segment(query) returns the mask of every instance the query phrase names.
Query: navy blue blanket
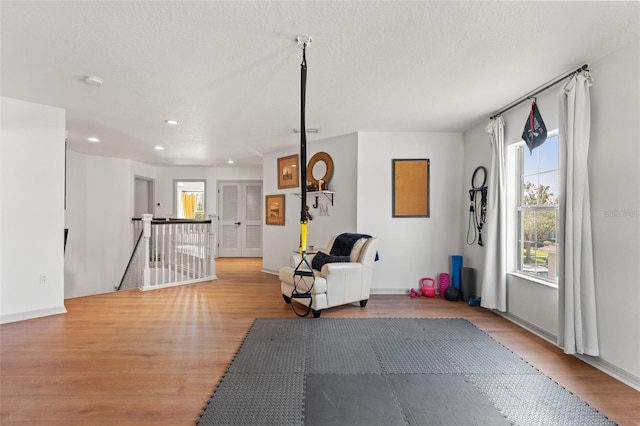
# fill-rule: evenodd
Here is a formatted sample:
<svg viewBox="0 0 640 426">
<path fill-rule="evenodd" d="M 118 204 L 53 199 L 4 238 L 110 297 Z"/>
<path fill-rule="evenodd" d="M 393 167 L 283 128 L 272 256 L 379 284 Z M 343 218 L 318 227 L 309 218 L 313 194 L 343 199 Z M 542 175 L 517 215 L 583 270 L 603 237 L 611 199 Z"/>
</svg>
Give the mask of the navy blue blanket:
<svg viewBox="0 0 640 426">
<path fill-rule="evenodd" d="M 358 240 L 362 238 L 371 238 L 371 236 L 366 234 L 346 233 L 338 235 L 335 239 L 330 252 L 331 255 L 342 256 L 350 256 L 353 247 Z"/>
<path fill-rule="evenodd" d="M 327 263 L 350 262 L 350 256 L 339 256 L 327 254 L 321 251 L 314 256 L 312 263 L 312 268 L 316 270 L 321 270 L 323 265 Z"/>
<path fill-rule="evenodd" d="M 358 240 L 362 238 L 371 238 L 371 236 L 366 234 L 348 233 L 344 233 L 339 235 L 335 238 L 334 242 L 330 251 L 330 255 L 341 256 L 350 256 L 353 247 Z M 375 261 L 379 261 L 379 257 L 377 251 L 376 254 Z"/>
</svg>

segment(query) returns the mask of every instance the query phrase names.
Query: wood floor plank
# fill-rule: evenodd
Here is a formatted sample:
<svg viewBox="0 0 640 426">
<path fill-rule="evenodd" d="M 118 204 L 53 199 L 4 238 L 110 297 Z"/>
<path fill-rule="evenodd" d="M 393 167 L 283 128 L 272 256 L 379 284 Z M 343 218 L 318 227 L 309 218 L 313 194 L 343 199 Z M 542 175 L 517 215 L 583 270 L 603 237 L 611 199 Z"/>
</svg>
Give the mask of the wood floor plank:
<svg viewBox="0 0 640 426">
<path fill-rule="evenodd" d="M 282 299 L 277 277 L 260 271 L 262 259 L 217 259 L 218 280 L 179 287 L 143 292 L 134 290 L 65 300 L 66 314 L 8 324 L 0 325 L 0 424 L 5 425 L 136 425 L 144 423 L 158 425 L 193 425 L 244 339 L 254 320 L 259 317 L 296 318 L 291 309 Z M 355 304 L 326 310 L 322 317 L 403 317 L 466 318 L 537 368 L 623 426 L 640 426 L 640 393 L 574 357 L 565 354 L 555 346 L 487 310 L 437 298 L 412 298 L 395 295 L 373 295 L 364 310 Z"/>
</svg>

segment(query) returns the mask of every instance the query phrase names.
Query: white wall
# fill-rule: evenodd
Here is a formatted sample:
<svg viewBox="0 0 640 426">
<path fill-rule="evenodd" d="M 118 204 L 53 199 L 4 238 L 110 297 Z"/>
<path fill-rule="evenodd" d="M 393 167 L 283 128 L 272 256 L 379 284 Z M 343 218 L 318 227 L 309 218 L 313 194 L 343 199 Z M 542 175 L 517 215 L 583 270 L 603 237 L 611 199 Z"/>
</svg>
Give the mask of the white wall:
<svg viewBox="0 0 640 426">
<path fill-rule="evenodd" d="M 592 220 L 598 323 L 601 356 L 591 361 L 637 386 L 640 385 L 640 288 L 637 284 L 640 273 L 640 196 L 640 168 L 640 145 L 637 138 L 640 133 L 640 40 L 589 65 L 595 83 L 591 90 L 592 128 L 589 158 Z M 557 290 L 546 286 L 537 285 L 509 275 L 508 284 L 508 313 L 548 335 L 555 338 L 557 334 Z M 470 184 L 471 173 L 479 163 L 488 166 L 490 162 L 489 142 L 484 132 L 485 121 L 464 134 L 465 147 L 464 189 Z M 541 112 L 549 129 L 557 127 L 557 96 L 559 85 L 537 97 Z M 518 141 L 528 110 L 528 105 L 522 105 L 504 115 L 507 128 L 505 137 L 508 142 Z M 478 268 L 480 278 L 485 249 L 465 247 L 465 263 Z"/>
<path fill-rule="evenodd" d="M 110 292 L 119 284 L 130 256 L 132 247 L 131 219 L 133 211 L 133 192 L 134 182 L 131 160 L 93 156 L 70 151 L 67 155 L 67 197 L 66 226 L 69 230 L 69 235 L 65 260 L 65 298 L 69 298 Z"/>
<path fill-rule="evenodd" d="M 596 82 L 591 90 L 592 120 L 592 137 L 589 159 L 596 290 L 601 358 L 607 362 L 635 375 L 637 380 L 636 387 L 640 386 L 640 259 L 640 153 L 640 39 L 625 48 L 589 66 Z"/>
<path fill-rule="evenodd" d="M 307 141 L 307 163 L 316 152 L 327 152 L 334 162 L 334 173 L 328 188 L 334 192 L 334 206 L 323 196 L 319 196 L 319 204 L 328 205 L 328 216 L 320 216 L 320 208 L 314 209 L 315 196 L 308 195 L 307 202 L 313 219 L 308 222 L 308 245 L 313 245 L 318 249 L 324 249 L 331 236 L 345 232 L 356 232 L 357 147 L 357 133 L 318 141 Z M 299 188 L 285 189 L 277 189 L 277 159 L 288 155 L 299 154 L 299 150 L 289 149 L 265 155 L 263 165 L 263 195 L 285 194 L 285 226 L 263 225 L 263 270 L 276 274 L 280 267 L 289 265 L 289 256 L 300 246 L 300 225 L 301 199 L 293 194 L 301 192 Z"/>
<path fill-rule="evenodd" d="M 0 98 L 1 128 L 0 169 L 0 236 L 0 322 L 4 323 L 65 312 L 64 301 L 64 274 L 63 267 L 65 110 L 7 98 Z M 41 274 L 46 275 L 46 283 L 41 283 Z"/>
<path fill-rule="evenodd" d="M 468 205 L 461 203 L 460 190 L 462 186 L 463 144 L 462 134 L 452 133 L 379 133 L 361 132 L 358 136 L 357 232 L 373 235 L 380 238 L 379 249 L 380 259 L 374 267 L 373 293 L 404 293 L 419 286 L 419 278 L 430 277 L 437 279 L 438 273 L 449 272 L 449 256 L 461 254 L 463 237 L 460 219 Z M 429 204 L 430 218 L 392 218 L 392 159 L 426 159 L 430 159 Z"/>
</svg>

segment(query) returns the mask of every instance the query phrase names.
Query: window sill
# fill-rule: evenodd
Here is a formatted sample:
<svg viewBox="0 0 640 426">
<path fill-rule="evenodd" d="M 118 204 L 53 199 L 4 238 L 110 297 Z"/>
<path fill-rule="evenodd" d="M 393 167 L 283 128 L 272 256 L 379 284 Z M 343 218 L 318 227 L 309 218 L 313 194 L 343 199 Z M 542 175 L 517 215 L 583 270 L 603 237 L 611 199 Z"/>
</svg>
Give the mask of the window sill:
<svg viewBox="0 0 640 426">
<path fill-rule="evenodd" d="M 549 281 L 534 277 L 534 276 L 517 272 L 509 272 L 508 275 L 510 275 L 538 284 L 557 289 L 558 288 L 558 284 Z"/>
</svg>

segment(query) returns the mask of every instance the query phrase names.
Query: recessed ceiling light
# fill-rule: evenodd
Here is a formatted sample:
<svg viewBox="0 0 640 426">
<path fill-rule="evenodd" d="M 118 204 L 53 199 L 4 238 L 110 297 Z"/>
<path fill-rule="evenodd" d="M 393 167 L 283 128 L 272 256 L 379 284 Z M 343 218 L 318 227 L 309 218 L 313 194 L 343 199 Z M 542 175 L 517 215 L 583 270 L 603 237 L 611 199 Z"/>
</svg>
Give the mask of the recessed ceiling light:
<svg viewBox="0 0 640 426">
<path fill-rule="evenodd" d="M 159 151 L 164 150 L 164 147 L 162 146 L 155 146 L 154 149 Z"/>
<path fill-rule="evenodd" d="M 100 86 L 102 85 L 104 81 L 101 77 L 95 76 L 86 76 L 86 74 L 83 78 L 85 83 L 92 86 Z"/>
<path fill-rule="evenodd" d="M 91 137 L 87 138 L 88 141 L 93 143 L 97 143 L 100 142 L 100 139 L 96 137 Z"/>
<path fill-rule="evenodd" d="M 165 122 L 169 125 L 173 126 L 177 126 L 181 123 L 179 121 L 175 120 L 165 120 Z"/>
<path fill-rule="evenodd" d="M 234 164 L 234 160 L 231 160 L 231 159 L 226 162 L 229 164 Z"/>
</svg>

